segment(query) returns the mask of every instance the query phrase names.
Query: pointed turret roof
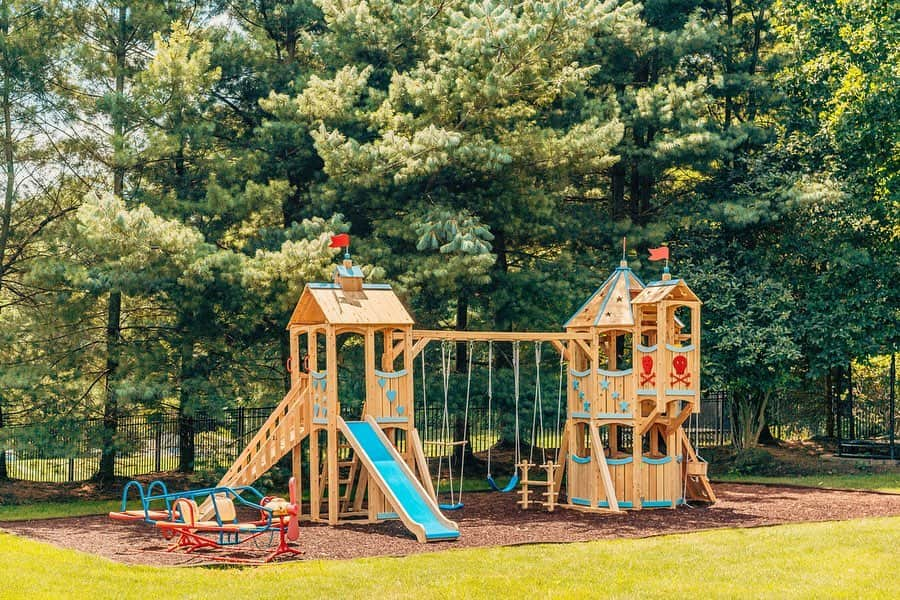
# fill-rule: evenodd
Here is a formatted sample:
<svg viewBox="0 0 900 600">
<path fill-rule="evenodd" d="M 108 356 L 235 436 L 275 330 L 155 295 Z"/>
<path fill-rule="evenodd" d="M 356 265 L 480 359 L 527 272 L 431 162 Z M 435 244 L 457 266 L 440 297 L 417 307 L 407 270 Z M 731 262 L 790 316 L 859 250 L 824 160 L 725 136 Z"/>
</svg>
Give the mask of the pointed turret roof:
<svg viewBox="0 0 900 600">
<path fill-rule="evenodd" d="M 636 276 L 623 260 L 613 273 L 575 313 L 564 326 L 568 328 L 591 327 L 613 328 L 618 327 L 630 327 L 634 325 L 634 318 L 632 308 L 632 301 L 645 287 L 644 283 Z"/>
<path fill-rule="evenodd" d="M 647 286 L 633 301 L 636 304 L 650 304 L 658 302 L 664 299 L 675 300 L 690 302 L 700 302 L 698 298 L 682 279 L 665 279 L 651 282 Z"/>
</svg>

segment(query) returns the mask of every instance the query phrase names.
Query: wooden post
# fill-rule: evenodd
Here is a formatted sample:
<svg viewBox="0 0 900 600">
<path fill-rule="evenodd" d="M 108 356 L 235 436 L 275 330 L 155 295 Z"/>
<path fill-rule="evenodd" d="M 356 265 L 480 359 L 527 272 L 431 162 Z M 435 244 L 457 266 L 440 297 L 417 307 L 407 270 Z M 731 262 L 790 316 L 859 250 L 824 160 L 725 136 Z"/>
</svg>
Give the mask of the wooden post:
<svg viewBox="0 0 900 600">
<path fill-rule="evenodd" d="M 297 518 L 302 517 L 302 492 L 303 488 L 302 469 L 302 445 L 300 441 L 292 448 L 292 474 L 294 478 L 296 487 L 296 491 L 298 499 L 298 511 Z"/>
<path fill-rule="evenodd" d="M 319 425 L 315 424 L 312 402 L 306 402 L 307 422 L 310 428 L 309 459 L 309 482 L 311 519 L 316 522 L 321 518 L 320 471 L 320 452 Z M 313 371 L 318 371 L 318 355 L 317 351 L 319 330 L 315 328 L 310 328 L 307 342 L 310 368 Z"/>
<path fill-rule="evenodd" d="M 327 472 L 329 524 L 337 524 L 339 519 L 338 445 L 337 421 L 339 417 L 340 409 L 337 386 L 338 380 L 338 373 L 336 335 L 335 327 L 329 324 L 326 328 L 326 342 L 327 388 L 326 392 L 327 412 Z"/>
</svg>

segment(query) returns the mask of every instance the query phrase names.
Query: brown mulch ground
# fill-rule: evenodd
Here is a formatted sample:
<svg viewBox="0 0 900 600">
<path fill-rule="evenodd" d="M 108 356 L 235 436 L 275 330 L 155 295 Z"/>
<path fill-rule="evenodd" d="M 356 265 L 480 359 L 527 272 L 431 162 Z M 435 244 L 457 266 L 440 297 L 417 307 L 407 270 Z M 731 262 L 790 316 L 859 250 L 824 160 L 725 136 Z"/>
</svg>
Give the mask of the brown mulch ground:
<svg viewBox="0 0 900 600">
<path fill-rule="evenodd" d="M 304 559 L 326 558 L 344 559 L 368 556 L 394 556 L 469 547 L 568 542 L 615 538 L 631 538 L 730 527 L 755 527 L 786 523 L 834 520 L 878 516 L 900 516 L 900 495 L 794 487 L 739 484 L 716 484 L 715 489 L 720 501 L 716 505 L 625 512 L 621 514 L 589 514 L 563 508 L 551 513 L 540 510 L 522 511 L 515 503 L 515 494 L 475 493 L 465 494 L 465 508 L 446 514 L 459 523 L 461 535 L 458 541 L 418 544 L 397 520 L 374 525 L 349 524 L 336 527 L 307 523 L 302 524 L 299 545 L 305 552 Z M 123 563 L 157 565 L 193 565 L 209 563 L 211 555 L 222 557 L 222 552 L 205 550 L 193 555 L 165 552 L 167 544 L 151 526 L 114 522 L 103 516 L 0 523 L 0 528 L 7 532 L 98 555 Z M 260 557 L 259 551 L 231 555 L 251 559 Z"/>
</svg>

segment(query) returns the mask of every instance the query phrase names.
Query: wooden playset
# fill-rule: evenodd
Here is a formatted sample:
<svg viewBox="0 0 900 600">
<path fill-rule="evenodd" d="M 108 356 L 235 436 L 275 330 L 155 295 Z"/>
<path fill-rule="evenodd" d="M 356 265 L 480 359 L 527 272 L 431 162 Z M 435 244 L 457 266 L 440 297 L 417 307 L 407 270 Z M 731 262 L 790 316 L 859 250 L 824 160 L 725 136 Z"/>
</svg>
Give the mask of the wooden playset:
<svg viewBox="0 0 900 600">
<path fill-rule="evenodd" d="M 310 513 L 297 517 L 330 523 L 400 519 L 420 542 L 454 539 L 460 534 L 457 525 L 442 514 L 414 416 L 414 361 L 430 342 L 513 342 L 517 350 L 521 342 L 546 343 L 555 347 L 565 368 L 566 419 L 557 459 L 536 464 L 517 455 L 517 473 L 503 489 L 489 476 L 489 482 L 500 491 L 519 489 L 521 506 L 563 507 L 591 511 L 676 507 L 687 500 L 716 501 L 706 475 L 706 464 L 697 456 L 682 425 L 700 407 L 700 301 L 683 280 L 670 278 L 667 267 L 661 280 L 644 285 L 624 261 L 565 325 L 565 332 L 482 332 L 415 330 L 412 317 L 388 284 L 368 284 L 347 253 L 330 283 L 307 284 L 289 320 L 291 389 L 220 481 L 219 486 L 233 488 L 252 484 L 283 457 L 291 453 L 294 480 L 307 483 Z M 364 397 L 359 421 L 342 418 L 338 371 L 341 343 L 348 336 L 359 336 L 364 353 Z M 200 518 L 208 518 L 215 508 L 208 499 L 199 509 Z M 308 453 L 309 474 L 303 478 L 303 455 Z M 453 499 L 444 509 L 462 506 Z"/>
</svg>

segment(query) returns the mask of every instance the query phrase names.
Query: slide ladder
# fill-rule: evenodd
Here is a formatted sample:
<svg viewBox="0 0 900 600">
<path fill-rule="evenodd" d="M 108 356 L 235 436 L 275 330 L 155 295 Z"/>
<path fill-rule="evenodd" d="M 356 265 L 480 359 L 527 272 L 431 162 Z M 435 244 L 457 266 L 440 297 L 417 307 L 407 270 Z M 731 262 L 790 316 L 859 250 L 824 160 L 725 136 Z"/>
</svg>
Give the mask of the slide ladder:
<svg viewBox="0 0 900 600">
<path fill-rule="evenodd" d="M 459 529 L 456 523 L 443 516 L 437 504 L 424 488 L 403 458 L 371 416 L 364 421 L 346 421 L 339 419 L 340 429 L 369 473 L 370 480 L 380 489 L 405 525 L 420 542 L 453 540 L 459 537 Z"/>
<path fill-rule="evenodd" d="M 303 440 L 309 434 L 309 428 L 306 422 L 306 405 L 309 394 L 309 384 L 300 383 L 289 391 L 249 442 L 216 486 L 233 488 L 250 485 L 254 482 Z M 212 504 L 208 499 L 200 508 L 200 519 L 207 519 L 212 514 L 213 508 Z"/>
</svg>

